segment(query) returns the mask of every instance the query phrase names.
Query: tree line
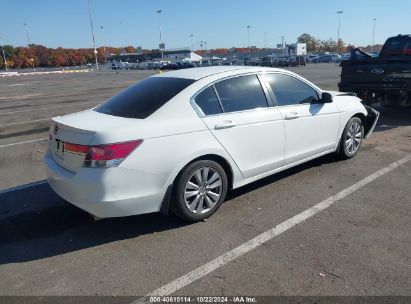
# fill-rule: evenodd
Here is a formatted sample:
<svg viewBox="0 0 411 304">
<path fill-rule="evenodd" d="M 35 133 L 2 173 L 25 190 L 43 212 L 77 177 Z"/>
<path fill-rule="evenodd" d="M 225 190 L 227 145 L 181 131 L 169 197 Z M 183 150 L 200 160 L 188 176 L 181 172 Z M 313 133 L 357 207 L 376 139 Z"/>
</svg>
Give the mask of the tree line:
<svg viewBox="0 0 411 304">
<path fill-rule="evenodd" d="M 337 53 L 335 52 L 344 53 L 349 52 L 353 48 L 359 48 L 366 52 L 370 52 L 373 50 L 379 52 L 382 48 L 383 45 L 377 44 L 372 47 L 371 45 L 363 46 L 346 45 L 342 39 L 339 39 L 338 42 L 331 38 L 327 40 L 322 40 L 314 37 L 308 33 L 304 33 L 297 38 L 297 43 L 306 43 L 307 47 L 307 53 L 317 53 L 330 52 Z"/>
<path fill-rule="evenodd" d="M 95 62 L 94 49 L 90 48 L 81 48 L 77 49 L 57 47 L 59 48 L 48 48 L 42 45 L 31 44 L 27 47 L 14 47 L 10 45 L 5 45 L 3 46 L 8 68 L 29 68 L 33 66 L 38 67 L 52 67 L 75 66 L 84 65 Z M 97 56 L 99 63 L 104 63 L 106 58 L 109 54 L 132 53 L 136 52 L 136 47 L 128 46 L 123 48 L 109 47 L 101 47 L 97 48 Z M 0 68 L 4 70 L 5 66 L 2 51 L 0 49 Z M 155 50 L 144 50 L 149 53 Z"/>
<path fill-rule="evenodd" d="M 52 67 L 79 66 L 89 64 L 93 64 L 95 61 L 93 48 L 80 48 L 76 49 L 59 47 L 57 48 L 48 48 L 42 45 L 32 44 L 26 47 L 16 47 L 9 45 L 3 45 L 4 52 L 7 62 L 9 68 Z M 346 45 L 341 38 L 337 43 L 334 39 L 323 40 L 315 38 L 306 32 L 298 37 L 297 42 L 307 44 L 307 53 L 338 52 L 343 53 L 348 52 L 350 48 L 355 47 L 350 45 Z M 137 51 L 135 47 L 131 46 L 121 48 L 117 47 L 101 47 L 97 48 L 97 57 L 99 63 L 104 63 L 106 58 L 111 54 L 117 55 L 121 53 L 134 53 Z M 218 54 L 224 54 L 230 51 L 226 48 L 219 48 L 215 49 L 207 50 L 207 54 L 211 55 Z M 3 59 L 2 52 L 0 52 L 0 69 L 5 69 L 5 65 Z M 236 48 L 236 52 L 248 52 L 248 48 Z M 383 45 L 374 45 L 374 51 L 380 51 Z M 144 53 L 149 54 L 157 52 L 159 50 L 143 50 Z M 366 51 L 371 51 L 372 47 L 369 45 L 361 48 Z M 205 50 L 199 50 L 195 52 L 201 55 L 205 56 Z"/>
</svg>

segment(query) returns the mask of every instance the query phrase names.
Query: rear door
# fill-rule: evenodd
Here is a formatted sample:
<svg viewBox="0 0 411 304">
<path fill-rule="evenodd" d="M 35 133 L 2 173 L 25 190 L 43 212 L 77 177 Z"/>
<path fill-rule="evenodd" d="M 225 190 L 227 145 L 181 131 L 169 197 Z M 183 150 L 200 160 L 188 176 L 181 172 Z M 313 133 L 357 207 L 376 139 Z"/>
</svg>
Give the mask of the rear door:
<svg viewBox="0 0 411 304">
<path fill-rule="evenodd" d="M 195 102 L 204 114 L 203 120 L 216 138 L 231 156 L 243 174 L 244 178 L 250 178 L 267 172 L 282 166 L 284 157 L 284 126 L 281 114 L 277 109 L 269 105 L 266 94 L 257 75 L 246 75 L 231 78 L 215 83 L 198 94 L 195 98 Z"/>
<path fill-rule="evenodd" d="M 285 165 L 291 164 L 330 150 L 335 147 L 338 139 L 339 123 L 339 111 L 334 103 L 319 103 L 319 94 L 313 87 L 299 79 L 290 75 L 277 73 L 265 74 L 264 77 L 272 91 L 275 97 L 276 102 L 284 120 L 285 130 Z"/>
</svg>

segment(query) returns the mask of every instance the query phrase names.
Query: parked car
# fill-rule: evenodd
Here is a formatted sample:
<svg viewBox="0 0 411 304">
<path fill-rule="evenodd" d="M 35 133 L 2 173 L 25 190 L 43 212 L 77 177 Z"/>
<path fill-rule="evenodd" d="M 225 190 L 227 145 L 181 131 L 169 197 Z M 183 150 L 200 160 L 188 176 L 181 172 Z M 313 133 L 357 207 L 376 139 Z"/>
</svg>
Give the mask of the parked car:
<svg viewBox="0 0 411 304">
<path fill-rule="evenodd" d="M 276 56 L 274 55 L 267 55 L 269 56 L 265 56 L 261 58 L 261 62 L 260 65 L 262 66 L 269 67 L 273 67 L 275 66 L 275 62 Z"/>
<path fill-rule="evenodd" d="M 287 57 L 283 57 L 279 56 L 281 57 L 276 57 L 274 61 L 274 65 L 272 66 L 277 67 L 288 67 L 289 65 L 289 61 Z"/>
<path fill-rule="evenodd" d="M 307 59 L 309 63 L 315 63 L 314 61 L 320 57 L 319 55 L 309 55 Z"/>
<path fill-rule="evenodd" d="M 126 216 L 160 211 L 166 214 L 170 210 L 185 221 L 198 221 L 209 217 L 221 206 L 229 189 L 234 189 L 325 154 L 336 153 L 342 158 L 350 158 L 356 155 L 364 138 L 371 134 L 378 118 L 378 111 L 363 106 L 360 99 L 350 94 L 324 91 L 305 79 L 289 71 L 270 68 L 221 66 L 196 69 L 187 69 L 158 74 L 142 80 L 120 92 L 95 108 L 81 112 L 53 118 L 49 134 L 48 149 L 44 159 L 49 185 L 62 197 L 69 202 L 100 218 Z"/>
<path fill-rule="evenodd" d="M 162 65 L 160 69 L 163 70 L 177 70 L 179 68 L 177 64 L 178 63 L 169 63 Z"/>
<path fill-rule="evenodd" d="M 222 65 L 222 60 L 220 59 L 212 59 L 211 61 L 211 65 L 214 66 L 218 66 Z"/>
<path fill-rule="evenodd" d="M 178 69 L 182 69 L 193 68 L 196 66 L 192 63 L 190 62 L 186 62 L 185 61 L 181 62 L 177 62 L 177 65 Z"/>
<path fill-rule="evenodd" d="M 346 53 L 348 54 L 344 54 L 337 58 L 336 58 L 334 62 L 337 63 L 341 63 L 342 61 L 349 60 L 351 56 L 350 53 Z"/>
<path fill-rule="evenodd" d="M 315 63 L 330 63 L 335 61 L 337 57 L 338 56 L 327 54 L 326 55 L 322 55 L 317 58 L 313 59 L 312 62 Z"/>
<path fill-rule="evenodd" d="M 288 62 L 289 66 L 304 66 L 306 65 L 306 61 L 304 56 L 291 56 L 288 58 Z"/>
<path fill-rule="evenodd" d="M 200 66 L 204 66 L 203 67 L 207 66 L 211 66 L 211 62 L 208 60 L 202 60 L 200 64 Z"/>
<path fill-rule="evenodd" d="M 383 106 L 411 107 L 411 79 L 410 75 L 411 67 L 411 35 L 398 35 L 387 39 L 378 57 L 374 57 L 358 49 L 353 50 L 350 59 L 341 63 L 342 71 L 339 86 L 340 91 L 347 91 L 354 92 L 360 96 L 367 104 L 379 104 Z"/>
<path fill-rule="evenodd" d="M 246 58 L 244 61 L 244 65 L 249 66 L 259 66 L 261 63 L 261 59 L 259 58 Z"/>
<path fill-rule="evenodd" d="M 244 59 L 240 58 L 236 59 L 235 59 L 231 61 L 232 65 L 239 66 L 244 66 Z"/>
</svg>

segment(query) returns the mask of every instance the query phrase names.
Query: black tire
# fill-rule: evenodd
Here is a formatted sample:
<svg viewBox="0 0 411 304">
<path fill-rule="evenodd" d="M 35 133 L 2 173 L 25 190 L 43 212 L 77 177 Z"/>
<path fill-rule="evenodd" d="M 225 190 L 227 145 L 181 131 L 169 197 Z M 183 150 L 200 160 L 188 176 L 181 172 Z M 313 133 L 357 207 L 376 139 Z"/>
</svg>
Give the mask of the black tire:
<svg viewBox="0 0 411 304">
<path fill-rule="evenodd" d="M 203 220 L 209 217 L 217 211 L 225 199 L 227 193 L 228 183 L 227 174 L 220 164 L 214 161 L 208 160 L 200 160 L 192 163 L 185 167 L 176 180 L 173 190 L 173 194 L 171 208 L 172 212 L 181 219 L 188 222 L 195 222 Z M 206 182 L 202 183 L 198 180 L 198 172 L 202 178 L 205 173 L 208 176 L 205 178 Z M 192 185 L 198 186 L 199 191 L 194 188 L 186 189 Z M 221 181 L 221 186 L 209 188 L 217 184 L 220 179 Z M 219 179 L 212 181 L 215 172 Z M 189 192 L 191 192 L 189 199 L 184 195 Z M 198 194 L 193 195 L 194 191 Z M 217 198 L 216 193 L 220 196 Z M 209 183 L 207 187 L 207 182 Z"/>
<path fill-rule="evenodd" d="M 352 117 L 348 122 L 345 127 L 341 137 L 339 147 L 337 151 L 338 156 L 342 159 L 348 159 L 354 157 L 358 152 L 361 146 L 364 135 L 364 129 L 361 118 L 356 117 Z M 350 138 L 352 145 L 349 144 Z M 356 126 L 359 127 L 358 131 Z"/>
</svg>

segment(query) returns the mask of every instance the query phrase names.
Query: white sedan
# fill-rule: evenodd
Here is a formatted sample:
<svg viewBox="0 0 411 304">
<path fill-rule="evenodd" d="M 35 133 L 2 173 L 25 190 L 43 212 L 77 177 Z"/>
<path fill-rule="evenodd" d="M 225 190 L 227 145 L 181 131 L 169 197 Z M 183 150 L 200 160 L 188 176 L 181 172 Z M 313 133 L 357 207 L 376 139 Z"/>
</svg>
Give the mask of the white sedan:
<svg viewBox="0 0 411 304">
<path fill-rule="evenodd" d="M 272 68 L 223 66 L 180 70 L 156 75 L 145 79 L 125 89 L 95 108 L 77 113 L 53 118 L 49 136 L 49 147 L 44 159 L 50 186 L 64 199 L 99 218 L 125 216 L 155 212 L 167 213 L 171 210 L 182 219 L 188 221 L 199 221 L 212 215 L 223 202 L 228 191 L 326 154 L 335 152 L 342 158 L 350 158 L 356 155 L 363 139 L 370 135 L 378 118 L 378 112 L 364 105 L 354 94 L 324 91 L 305 79 L 291 72 Z"/>
</svg>

